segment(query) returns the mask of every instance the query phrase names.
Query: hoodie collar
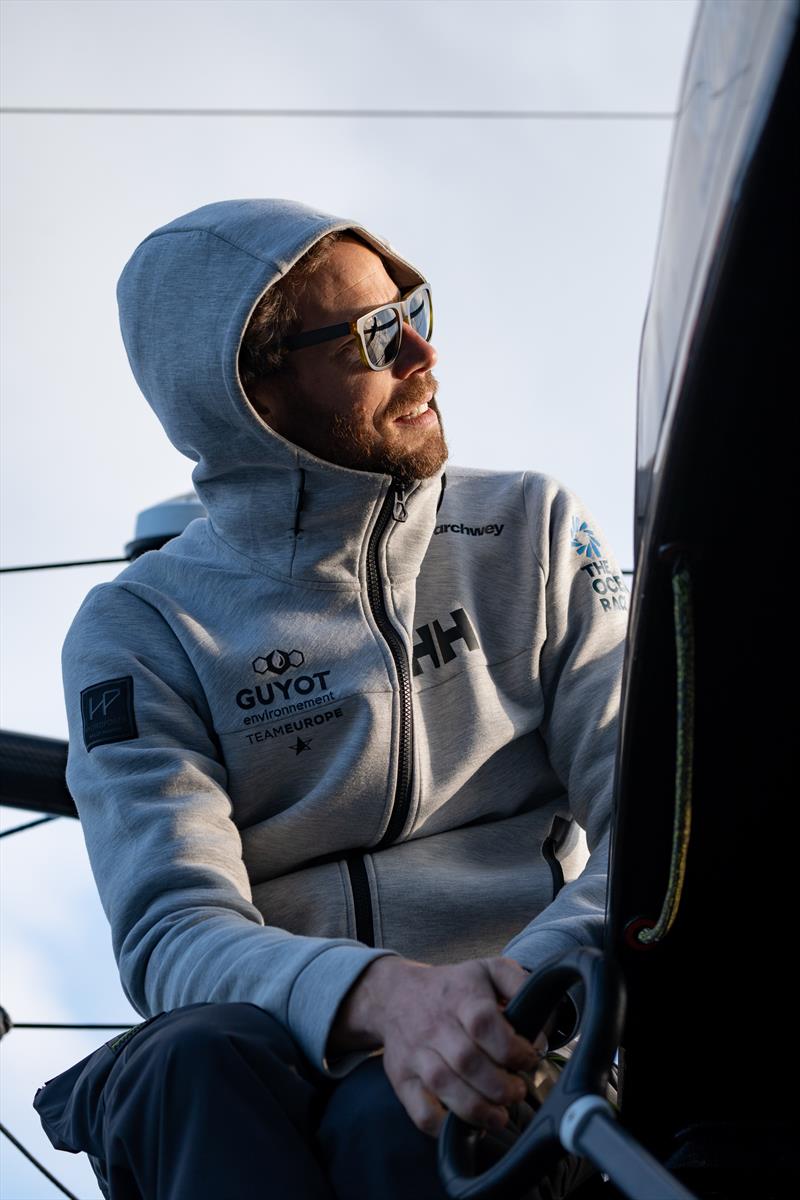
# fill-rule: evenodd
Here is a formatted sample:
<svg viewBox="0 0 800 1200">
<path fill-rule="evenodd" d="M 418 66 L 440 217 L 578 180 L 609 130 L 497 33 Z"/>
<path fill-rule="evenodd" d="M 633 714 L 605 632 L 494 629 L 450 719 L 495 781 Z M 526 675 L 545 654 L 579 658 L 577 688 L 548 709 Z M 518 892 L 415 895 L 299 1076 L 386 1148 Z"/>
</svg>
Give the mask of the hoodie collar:
<svg viewBox="0 0 800 1200">
<path fill-rule="evenodd" d="M 432 536 L 446 481 L 444 468 L 428 479 L 413 481 L 402 488 L 391 476 L 341 467 L 327 462 L 280 438 L 287 450 L 286 461 L 281 466 L 257 463 L 209 478 L 196 468 L 194 474 L 195 488 L 208 513 L 215 533 L 237 552 L 272 575 L 301 584 L 325 587 L 357 587 L 366 584 L 368 547 L 379 521 L 384 531 L 377 546 L 378 564 L 383 574 L 394 584 L 416 577 Z M 268 437 L 280 437 L 268 429 Z"/>
</svg>

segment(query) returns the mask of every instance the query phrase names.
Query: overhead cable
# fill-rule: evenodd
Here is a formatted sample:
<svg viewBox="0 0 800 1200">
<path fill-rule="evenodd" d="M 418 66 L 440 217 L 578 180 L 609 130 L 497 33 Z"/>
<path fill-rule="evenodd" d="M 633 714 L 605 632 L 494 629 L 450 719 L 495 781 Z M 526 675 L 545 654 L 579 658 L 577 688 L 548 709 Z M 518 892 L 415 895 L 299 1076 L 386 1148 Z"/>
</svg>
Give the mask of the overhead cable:
<svg viewBox="0 0 800 1200">
<path fill-rule="evenodd" d="M 32 571 L 57 569 L 82 566 L 107 564 L 131 561 L 127 556 L 118 557 L 39 564 L 0 567 L 0 574 Z"/>
<path fill-rule="evenodd" d="M 36 564 L 6 567 L 0 567 L 0 574 L 66 568 L 93 565 L 98 565 L 131 561 L 126 555 L 122 557 L 62 562 L 58 563 Z M 634 571 L 630 569 L 622 569 L 622 575 L 633 575 Z"/>
<path fill-rule="evenodd" d="M 44 823 L 57 819 L 59 818 L 55 816 L 45 816 L 35 820 L 0 831 L 0 839 Z"/>
<path fill-rule="evenodd" d="M 74 1193 L 70 1191 L 27 1150 L 17 1138 L 12 1135 L 5 1125 L 0 1122 L 0 1133 L 4 1134 L 9 1140 L 32 1164 L 36 1166 L 43 1175 L 66 1196 L 73 1200 L 78 1200 Z"/>
<path fill-rule="evenodd" d="M 13 1029 L 50 1029 L 91 1030 L 109 1030 L 114 1031 L 131 1029 L 130 1023 L 36 1023 L 14 1022 Z"/>
<path fill-rule="evenodd" d="M 17 1022 L 12 1019 L 6 1009 L 0 1006 L 0 1039 L 14 1029 L 40 1029 L 103 1030 L 131 1030 L 130 1021 L 113 1023 L 65 1023 Z"/>
<path fill-rule="evenodd" d="M 474 120 L 592 121 L 673 121 L 678 114 L 672 111 L 642 110 L 558 110 L 410 109 L 317 109 L 128 107 L 0 106 L 0 113 L 11 115 L 142 116 L 259 117 L 298 118 L 354 118 L 432 120 L 441 119 Z"/>
</svg>

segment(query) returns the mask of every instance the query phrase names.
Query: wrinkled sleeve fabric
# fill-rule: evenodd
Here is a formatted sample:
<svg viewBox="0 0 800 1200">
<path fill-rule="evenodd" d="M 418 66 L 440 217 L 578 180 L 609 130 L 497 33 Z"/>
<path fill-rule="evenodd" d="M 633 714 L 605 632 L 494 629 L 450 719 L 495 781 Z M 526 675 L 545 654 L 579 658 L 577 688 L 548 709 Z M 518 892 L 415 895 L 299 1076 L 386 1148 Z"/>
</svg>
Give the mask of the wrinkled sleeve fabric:
<svg viewBox="0 0 800 1200">
<path fill-rule="evenodd" d="M 67 781 L 78 808 L 92 869 L 109 924 L 123 990 L 135 1009 L 145 1017 L 196 1002 L 251 1002 L 265 1009 L 286 1027 L 311 1063 L 330 1079 L 345 1076 L 375 1051 L 356 1051 L 329 1064 L 323 1055 L 339 1003 L 370 962 L 392 951 L 369 948 L 354 940 L 306 937 L 267 925 L 254 903 L 227 787 L 227 774 L 217 746 L 206 698 L 183 646 L 158 610 L 116 581 L 90 591 L 66 638 L 62 663 L 70 736 Z M 103 725 L 103 705 L 112 719 L 118 693 L 130 711 Z M 91 718 L 86 739 L 84 719 Z"/>
<path fill-rule="evenodd" d="M 610 826 L 617 741 L 619 700 L 627 620 L 628 592 L 620 568 L 598 524 L 577 496 L 549 477 L 526 473 L 523 484 L 526 514 L 532 549 L 543 576 L 547 631 L 539 656 L 538 670 L 544 701 L 544 717 L 540 731 L 546 744 L 550 762 L 567 792 L 571 814 L 585 832 L 589 856 L 581 875 L 561 888 L 554 900 L 501 950 L 532 971 L 578 945 L 602 946 L 605 919 Z"/>
</svg>

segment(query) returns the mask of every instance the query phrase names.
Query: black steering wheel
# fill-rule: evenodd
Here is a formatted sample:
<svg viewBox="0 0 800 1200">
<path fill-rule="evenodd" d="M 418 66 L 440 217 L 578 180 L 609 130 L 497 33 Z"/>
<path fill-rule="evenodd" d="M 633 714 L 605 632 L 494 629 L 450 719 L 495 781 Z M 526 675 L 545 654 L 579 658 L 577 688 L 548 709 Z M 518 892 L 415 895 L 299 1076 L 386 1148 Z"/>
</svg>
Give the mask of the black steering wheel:
<svg viewBox="0 0 800 1200">
<path fill-rule="evenodd" d="M 566 1152 L 558 1136 L 565 1113 L 579 1097 L 605 1097 L 613 1057 L 620 1041 L 624 1012 L 624 991 L 621 975 L 612 961 L 596 948 L 581 947 L 548 964 L 535 974 L 508 1004 L 503 1014 L 516 1031 L 533 1042 L 567 989 L 578 982 L 583 984 L 584 1000 L 579 1039 L 555 1085 L 515 1141 L 506 1134 L 511 1143 L 503 1156 L 484 1170 L 479 1169 L 482 1132 L 450 1112 L 445 1120 L 438 1140 L 438 1167 L 441 1181 L 451 1200 L 507 1200 L 524 1194 L 533 1189 Z M 516 1109 L 526 1109 L 525 1102 Z"/>
</svg>

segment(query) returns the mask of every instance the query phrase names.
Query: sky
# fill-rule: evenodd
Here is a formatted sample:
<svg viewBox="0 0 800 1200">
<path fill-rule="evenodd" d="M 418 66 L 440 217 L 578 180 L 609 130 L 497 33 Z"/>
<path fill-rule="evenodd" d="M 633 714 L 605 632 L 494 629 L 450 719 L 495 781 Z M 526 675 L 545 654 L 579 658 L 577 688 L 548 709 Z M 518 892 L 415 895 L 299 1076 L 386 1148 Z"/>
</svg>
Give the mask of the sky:
<svg viewBox="0 0 800 1200">
<path fill-rule="evenodd" d="M 136 245 L 157 226 L 213 200 L 262 196 L 290 197 L 355 220 L 385 237 L 427 275 L 434 293 L 440 405 L 453 463 L 503 470 L 532 469 L 555 476 L 584 499 L 623 567 L 632 566 L 637 363 L 682 70 L 698 5 L 692 0 L 3 0 L 0 165 L 0 256 L 2 261 L 0 561 L 13 565 L 121 555 L 141 509 L 191 489 L 191 465 L 172 448 L 133 381 L 119 334 L 115 296 L 116 279 Z M 0 1001 L 16 1021 L 138 1021 L 122 991 L 77 821 L 60 820 L 0 841 Z M 0 726 L 56 738 L 67 736 L 59 666 L 61 642 L 87 590 L 120 570 L 110 565 L 2 577 Z M 0 1045 L 0 1119 L 82 1200 L 100 1195 L 86 1159 L 52 1150 L 30 1105 L 36 1087 L 95 1049 L 110 1034 L 14 1030 Z M 61 1194 L 0 1138 L 0 1195 L 5 1200 L 46 1200 Z M 486 111 L 500 116 L 287 116 L 241 110 Z M 18 810 L 1 809 L 3 828 L 26 819 Z M 532 120 L 509 113 L 585 114 Z"/>
</svg>

